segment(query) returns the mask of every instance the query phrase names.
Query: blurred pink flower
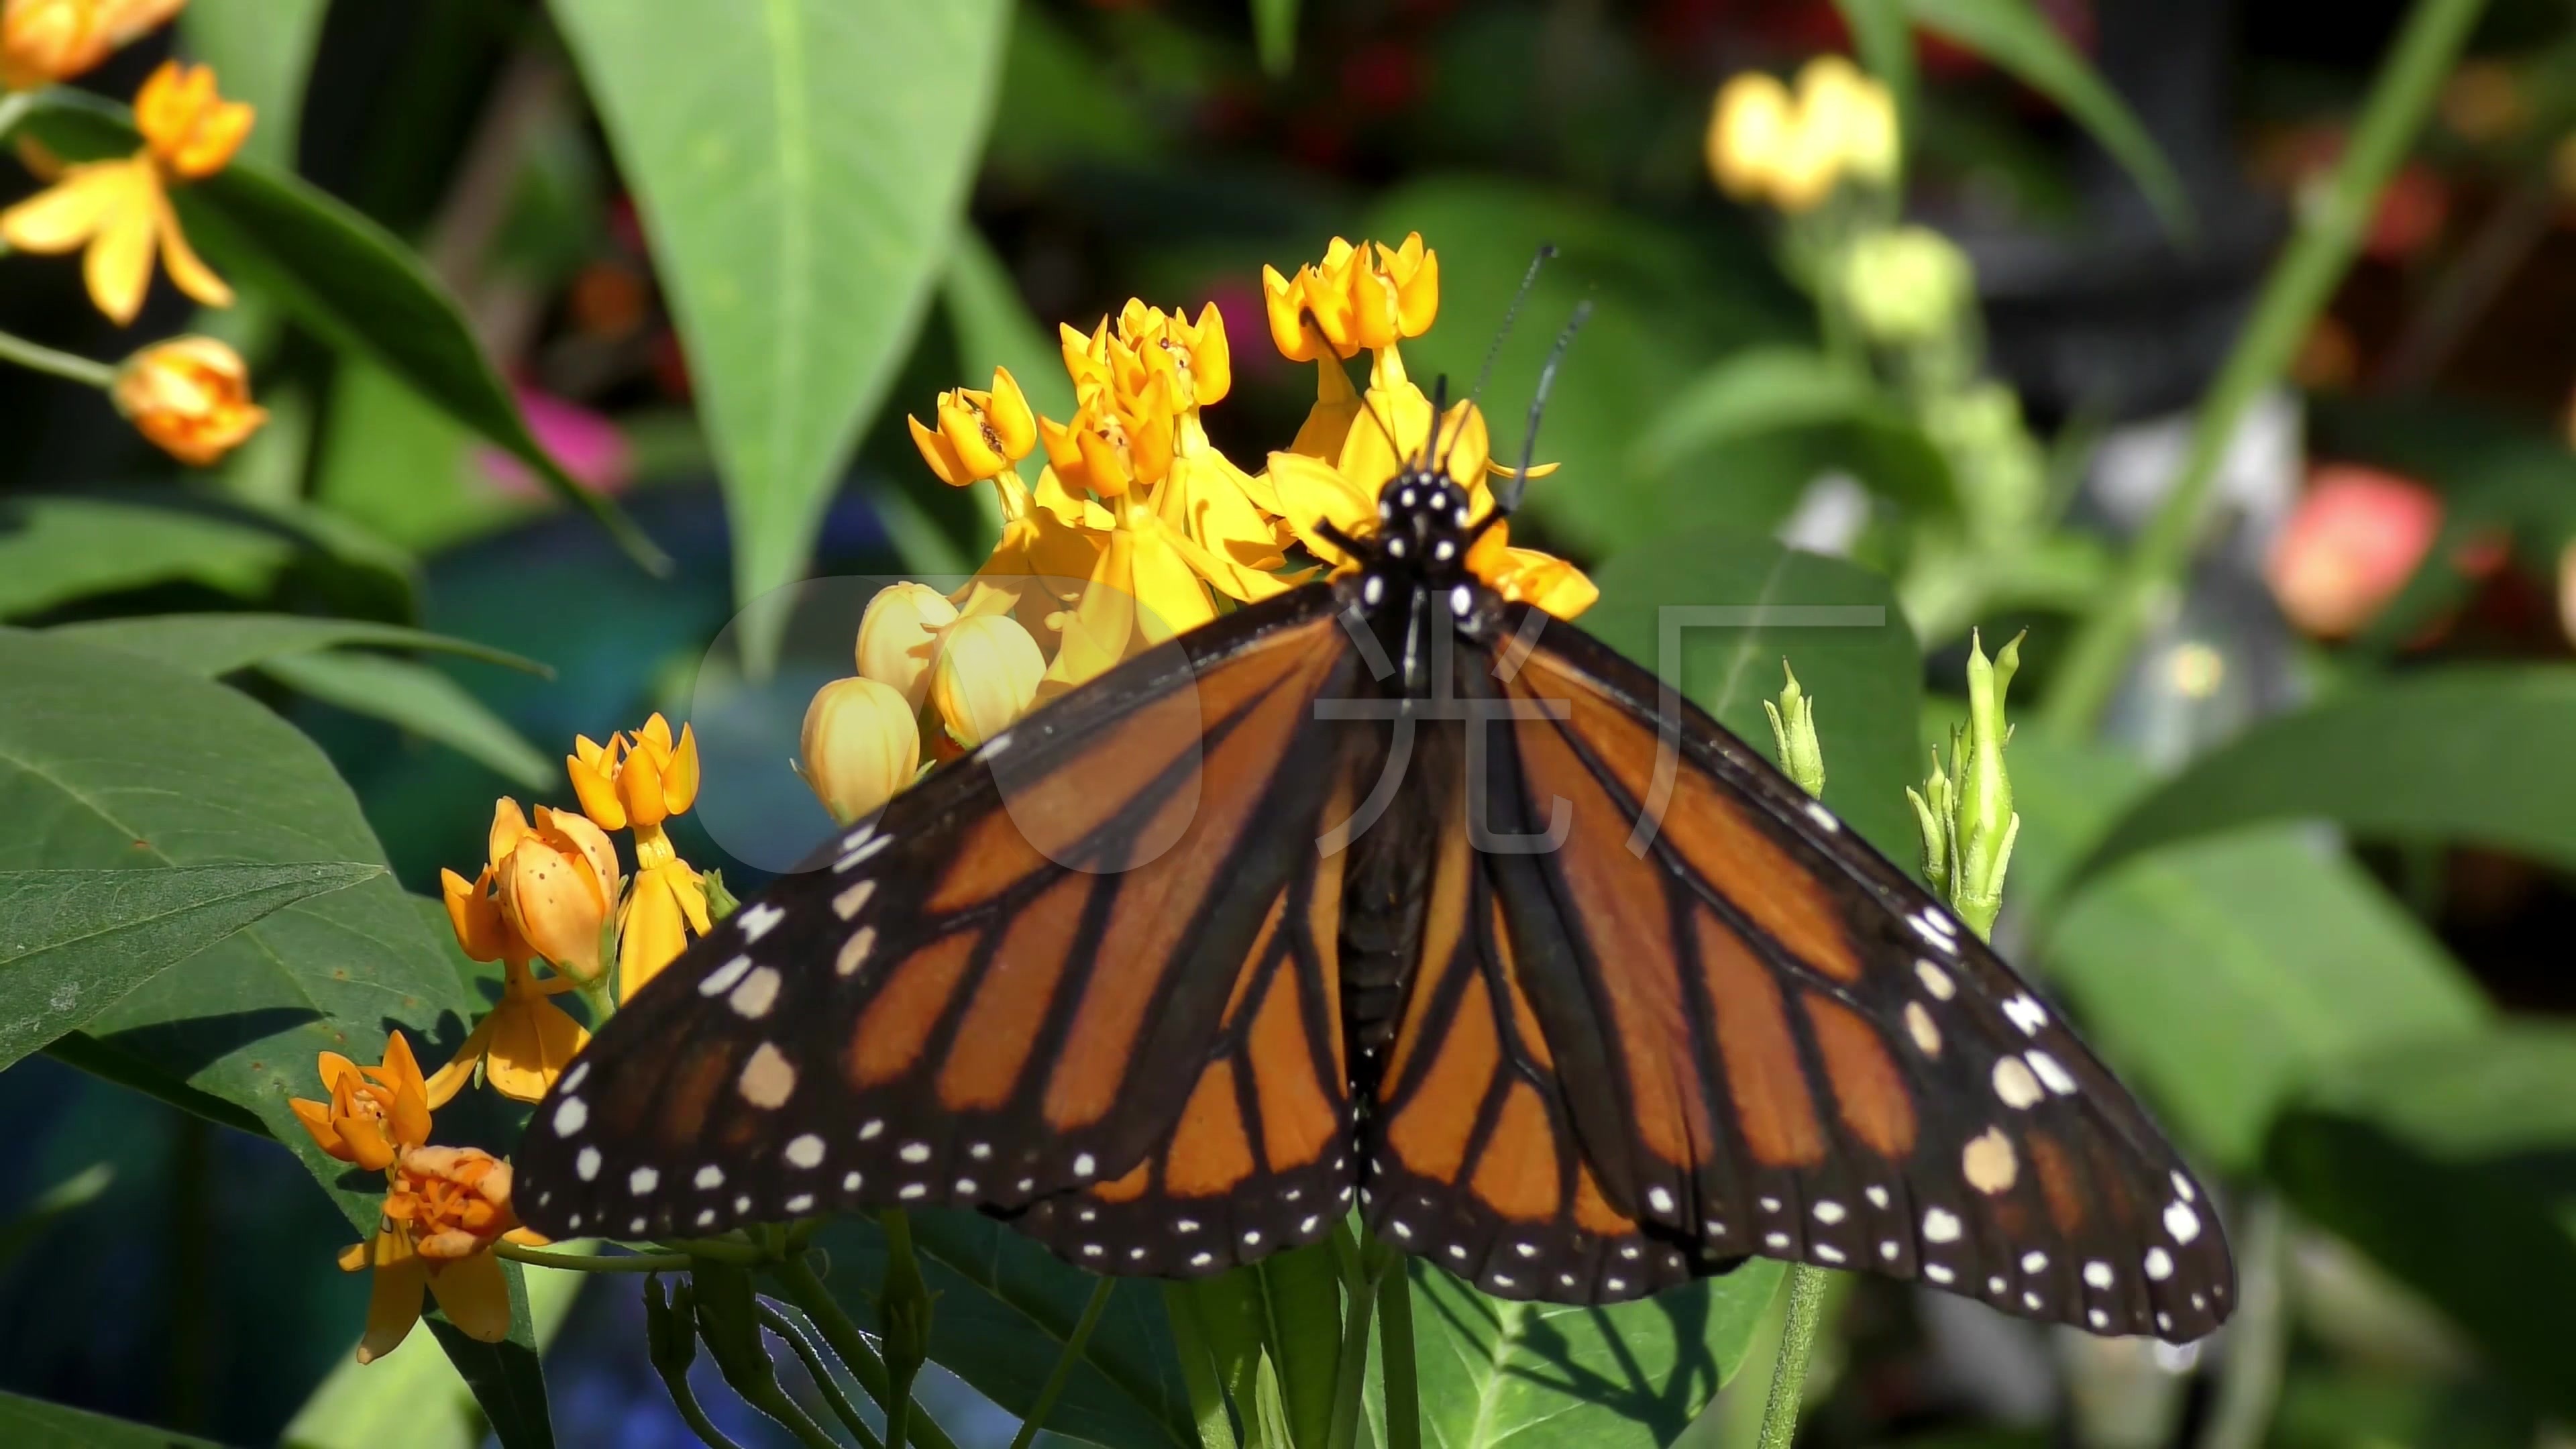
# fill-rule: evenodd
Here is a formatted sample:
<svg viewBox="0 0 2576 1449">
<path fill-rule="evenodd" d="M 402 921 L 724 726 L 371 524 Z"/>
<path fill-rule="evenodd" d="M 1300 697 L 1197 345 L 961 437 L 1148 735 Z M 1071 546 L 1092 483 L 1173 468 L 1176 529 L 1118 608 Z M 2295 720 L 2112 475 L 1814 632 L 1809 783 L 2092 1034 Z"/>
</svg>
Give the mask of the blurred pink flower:
<svg viewBox="0 0 2576 1449">
<path fill-rule="evenodd" d="M 578 405 L 525 386 L 514 387 L 515 398 L 538 444 L 584 487 L 605 494 L 620 492 L 631 479 L 633 465 L 632 446 L 613 421 Z M 517 497 L 541 497 L 543 487 L 524 463 L 496 448 L 478 447 L 474 455 L 476 467 L 500 492 Z"/>
<path fill-rule="evenodd" d="M 2264 572 L 2282 611 L 2302 630 L 2325 639 L 2348 636 L 2367 624 L 2400 590 L 2431 548 L 2442 522 L 2442 500 L 2429 489 L 2411 479 L 2356 465 L 2330 464 L 2314 468 L 2308 490 L 2276 540 Z"/>
</svg>

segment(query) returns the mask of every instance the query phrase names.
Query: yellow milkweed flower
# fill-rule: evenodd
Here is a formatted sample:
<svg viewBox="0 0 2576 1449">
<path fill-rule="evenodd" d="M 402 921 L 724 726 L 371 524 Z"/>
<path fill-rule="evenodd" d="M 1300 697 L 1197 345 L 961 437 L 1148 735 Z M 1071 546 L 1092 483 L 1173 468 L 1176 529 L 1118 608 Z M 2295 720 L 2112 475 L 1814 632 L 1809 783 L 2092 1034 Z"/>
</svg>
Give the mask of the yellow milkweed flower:
<svg viewBox="0 0 2576 1449">
<path fill-rule="evenodd" d="M 421 1146 L 406 1149 L 393 1166 L 376 1236 L 345 1250 L 338 1259 L 344 1271 L 374 1270 L 365 1332 L 355 1357 L 365 1365 L 397 1348 L 420 1317 L 425 1290 L 458 1328 L 481 1343 L 506 1340 L 512 1319 L 507 1280 L 491 1249 L 498 1241 L 543 1242 L 517 1222 L 511 1203 L 512 1168 L 484 1150 L 468 1147 Z"/>
<path fill-rule="evenodd" d="M 944 637 L 932 675 L 931 702 L 949 736 L 960 746 L 972 749 L 1017 721 L 1032 706 L 1048 664 L 1031 636 L 1014 619 L 998 614 L 962 620 Z"/>
<path fill-rule="evenodd" d="M 290 1099 L 288 1107 L 327 1155 L 370 1171 L 388 1170 L 402 1151 L 427 1142 L 433 1107 L 446 1099 L 434 1099 L 402 1032 L 390 1031 L 381 1066 L 363 1068 L 337 1052 L 320 1052 L 316 1069 L 329 1100 Z"/>
<path fill-rule="evenodd" d="M 129 324 L 139 311 L 150 282 L 155 248 L 175 285 L 192 298 L 208 306 L 229 306 L 234 294 L 191 250 L 170 204 L 165 185 L 202 179 L 224 169 L 252 127 L 254 112 L 248 104 L 220 100 L 210 67 L 185 67 L 172 60 L 155 71 L 135 99 L 135 123 L 147 144 L 130 158 L 72 166 L 48 189 L 0 213 L 0 240 L 23 251 L 54 255 L 84 248 L 84 278 L 94 304 L 118 324 Z"/>
<path fill-rule="evenodd" d="M 917 710 L 927 694 L 929 671 L 940 633 L 959 619 L 959 609 L 944 595 L 930 586 L 906 581 L 887 586 L 873 597 L 863 613 L 854 651 L 858 675 L 892 687 L 908 707 Z"/>
<path fill-rule="evenodd" d="M 19 90 L 73 79 L 100 65 L 111 53 L 165 23 L 182 8 L 186 0 L 9 0 L 0 12 L 0 88 Z"/>
<path fill-rule="evenodd" d="M 175 458 L 194 467 L 213 464 L 256 432 L 269 415 L 251 400 L 247 365 L 229 345 L 211 338 L 191 336 L 169 340 L 137 352 L 120 368 L 111 391 L 116 408 L 148 439 Z"/>
<path fill-rule="evenodd" d="M 951 486 L 963 486 L 1001 474 L 1030 453 L 1035 443 L 1035 420 L 1023 393 L 1008 369 L 996 367 L 991 391 L 983 392 L 960 388 L 941 393 L 935 405 L 936 429 L 906 416 L 913 441 L 935 474 Z"/>
<path fill-rule="evenodd" d="M 550 999 L 601 974 L 603 926 L 617 899 L 618 875 L 613 849 L 595 824 L 579 816 L 538 807 L 538 824 L 532 829 L 514 799 L 498 799 L 488 837 L 488 863 L 474 881 L 443 869 L 442 896 L 455 937 L 468 958 L 504 964 L 503 995 L 429 1084 L 433 1103 L 449 1101 L 479 1069 L 496 1091 L 517 1101 L 538 1102 L 590 1039 L 585 1028 Z M 531 958 L 543 955 L 564 973 L 540 980 L 531 970 Z"/>
<path fill-rule="evenodd" d="M 704 935 L 711 926 L 703 877 L 679 857 L 662 826 L 669 817 L 684 813 L 694 804 L 699 782 L 698 753 L 692 730 L 685 725 L 675 743 L 665 718 L 657 711 L 638 731 L 615 735 L 603 746 L 582 735 L 566 765 L 585 814 L 604 830 L 630 829 L 634 838 L 637 870 L 619 917 L 619 1001 L 627 1000 L 682 951 L 690 934 Z"/>
</svg>

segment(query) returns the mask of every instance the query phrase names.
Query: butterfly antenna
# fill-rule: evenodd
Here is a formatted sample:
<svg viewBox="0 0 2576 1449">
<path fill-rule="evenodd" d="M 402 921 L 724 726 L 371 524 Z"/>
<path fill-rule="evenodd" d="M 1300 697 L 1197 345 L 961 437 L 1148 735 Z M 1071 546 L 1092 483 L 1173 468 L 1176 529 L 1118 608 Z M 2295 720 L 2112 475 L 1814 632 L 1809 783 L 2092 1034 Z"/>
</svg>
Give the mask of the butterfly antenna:
<svg viewBox="0 0 2576 1449">
<path fill-rule="evenodd" d="M 1497 495 L 1494 517 L 1515 511 L 1526 487 L 1533 460 L 1539 424 L 1562 359 L 1574 337 L 1591 315 L 1593 305 L 1587 300 L 1577 305 L 1546 359 L 1538 378 L 1530 410 L 1520 465 L 1512 477 L 1508 497 Z"/>
<path fill-rule="evenodd" d="M 1551 243 L 1542 243 L 1536 251 L 1493 339 L 1481 364 L 1475 386 L 1468 396 L 1470 402 L 1480 398 L 1501 350 L 1511 332 L 1518 314 L 1530 295 L 1543 264 L 1557 255 L 1557 248 Z"/>
</svg>

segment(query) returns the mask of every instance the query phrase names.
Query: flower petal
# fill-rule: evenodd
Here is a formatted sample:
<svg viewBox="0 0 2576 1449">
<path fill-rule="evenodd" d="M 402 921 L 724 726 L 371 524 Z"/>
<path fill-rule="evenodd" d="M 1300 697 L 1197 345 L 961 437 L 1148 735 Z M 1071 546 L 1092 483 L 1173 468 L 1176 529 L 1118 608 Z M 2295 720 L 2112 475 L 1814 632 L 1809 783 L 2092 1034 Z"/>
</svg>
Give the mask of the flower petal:
<svg viewBox="0 0 2576 1449">
<path fill-rule="evenodd" d="M 400 1233 L 381 1233 L 376 1241 L 375 1266 L 364 1335 L 355 1355 L 362 1366 L 384 1356 L 400 1345 L 420 1316 L 423 1290 L 429 1276 L 425 1265 L 410 1249 Z"/>
<path fill-rule="evenodd" d="M 449 1262 L 427 1275 L 428 1287 L 446 1316 L 471 1338 L 488 1344 L 508 1338 L 513 1321 L 507 1280 L 499 1259 L 487 1251 Z"/>
</svg>

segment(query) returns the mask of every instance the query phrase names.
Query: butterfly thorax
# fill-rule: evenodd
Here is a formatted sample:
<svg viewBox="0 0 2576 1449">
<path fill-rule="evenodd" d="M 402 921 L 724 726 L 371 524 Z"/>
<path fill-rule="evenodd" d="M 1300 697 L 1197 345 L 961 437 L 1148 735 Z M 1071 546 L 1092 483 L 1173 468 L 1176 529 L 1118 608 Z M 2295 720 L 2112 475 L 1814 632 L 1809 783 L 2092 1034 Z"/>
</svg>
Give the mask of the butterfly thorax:
<svg viewBox="0 0 2576 1449">
<path fill-rule="evenodd" d="M 1435 635 L 1451 628 L 1476 633 L 1491 593 L 1468 571 L 1467 558 L 1475 536 L 1466 492 L 1445 473 L 1418 459 L 1381 488 L 1375 533 L 1364 540 L 1356 602 L 1397 670 L 1390 689 L 1400 698 L 1424 699 L 1436 688 L 1433 666 Z"/>
</svg>

